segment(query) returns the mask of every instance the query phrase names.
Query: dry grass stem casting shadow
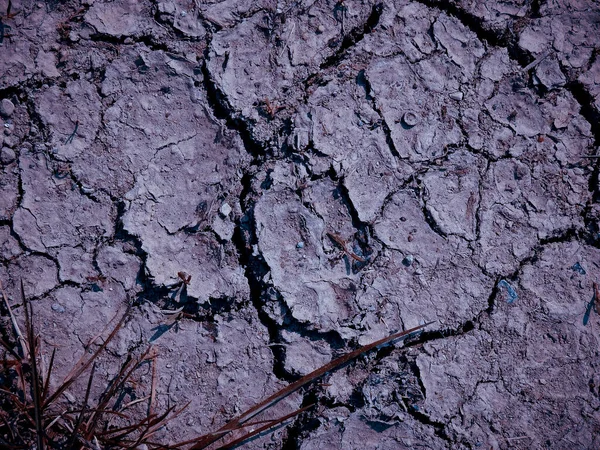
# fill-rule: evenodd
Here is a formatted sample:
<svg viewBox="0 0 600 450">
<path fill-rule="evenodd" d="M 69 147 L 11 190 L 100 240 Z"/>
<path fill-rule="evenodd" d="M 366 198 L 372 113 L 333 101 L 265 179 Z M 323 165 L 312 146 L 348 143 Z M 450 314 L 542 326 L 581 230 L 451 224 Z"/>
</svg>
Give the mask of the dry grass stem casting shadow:
<svg viewBox="0 0 600 450">
<path fill-rule="evenodd" d="M 56 390 L 50 394 L 49 387 L 56 351 L 52 352 L 46 375 L 42 375 L 38 364 L 40 357 L 40 339 L 35 330 L 33 307 L 26 297 L 21 281 L 21 296 L 25 317 L 25 338 L 21 332 L 1 282 L 0 288 L 12 325 L 13 345 L 8 330 L 0 330 L 8 339 L 0 338 L 0 346 L 5 349 L 3 366 L 0 372 L 0 406 L 0 447 L 11 449 L 37 448 L 76 449 L 132 449 L 144 444 L 149 448 L 172 449 L 204 449 L 229 436 L 229 440 L 217 448 L 232 448 L 257 435 L 279 426 L 313 406 L 308 405 L 276 419 L 249 421 L 286 397 L 326 374 L 343 366 L 364 353 L 398 339 L 404 338 L 428 326 L 431 322 L 394 334 L 359 348 L 328 363 L 278 391 L 233 419 L 217 430 L 184 442 L 167 445 L 150 440 L 160 429 L 183 412 L 187 405 L 177 409 L 174 405 L 161 414 L 155 413 L 157 375 L 156 352 L 151 346 L 137 358 L 129 354 L 117 374 L 101 395 L 95 408 L 88 408 L 96 367 L 96 360 L 121 329 L 131 311 L 129 306 L 105 339 L 91 355 L 87 357 L 87 351 L 107 330 L 94 337 L 86 347 L 86 351 Z M 150 362 L 152 369 L 152 381 L 149 395 L 122 405 L 116 400 L 137 368 L 144 362 Z M 59 398 L 91 366 L 86 388 L 79 410 L 71 410 L 59 402 Z M 123 412 L 136 404 L 148 400 L 147 414 L 141 421 Z M 111 422 L 116 418 L 121 420 L 118 426 Z M 118 313 L 111 323 L 118 319 Z"/>
</svg>

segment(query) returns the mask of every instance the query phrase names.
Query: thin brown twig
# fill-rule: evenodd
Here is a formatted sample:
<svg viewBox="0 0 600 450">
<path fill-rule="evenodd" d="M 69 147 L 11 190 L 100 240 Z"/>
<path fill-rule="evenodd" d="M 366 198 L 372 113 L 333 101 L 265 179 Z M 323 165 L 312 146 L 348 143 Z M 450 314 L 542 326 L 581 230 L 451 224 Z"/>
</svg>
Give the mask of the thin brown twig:
<svg viewBox="0 0 600 450">
<path fill-rule="evenodd" d="M 366 260 L 349 249 L 345 240 L 338 235 L 334 233 L 327 232 L 327 235 L 335 242 L 339 245 L 345 254 L 346 254 L 357 261 L 361 262 L 365 262 Z"/>
<path fill-rule="evenodd" d="M 210 433 L 197 439 L 196 444 L 190 448 L 196 450 L 205 448 L 222 437 L 224 432 L 230 432 L 236 429 L 249 420 L 272 406 L 276 403 L 309 383 L 331 371 L 336 369 L 363 354 L 373 349 L 398 339 L 403 338 L 432 324 L 432 321 L 408 330 L 396 333 L 371 343 L 340 357 L 304 376 L 295 382 L 280 390 L 275 393 L 230 421 L 214 433 Z"/>
<path fill-rule="evenodd" d="M 266 421 L 266 424 L 258 428 L 247 433 L 240 437 L 228 442 L 222 446 L 218 447 L 217 450 L 224 450 L 233 448 L 237 446 L 243 442 L 263 432 L 281 424 L 289 419 L 298 415 L 314 406 L 314 403 L 305 407 L 299 409 L 281 417 L 273 420 Z M 248 424 L 245 426 L 250 426 L 254 424 Z"/>
</svg>

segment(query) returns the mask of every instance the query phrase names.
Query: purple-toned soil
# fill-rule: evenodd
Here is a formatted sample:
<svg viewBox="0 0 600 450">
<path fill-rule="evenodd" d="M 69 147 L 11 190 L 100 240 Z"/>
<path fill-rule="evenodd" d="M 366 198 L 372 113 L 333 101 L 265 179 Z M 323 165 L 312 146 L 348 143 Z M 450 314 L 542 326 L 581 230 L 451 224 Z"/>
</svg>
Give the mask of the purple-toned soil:
<svg viewBox="0 0 600 450">
<path fill-rule="evenodd" d="M 600 4 L 593 0 L 502 1 L 220 0 L 11 1 L 14 17 L 4 17 L 8 1 L 0 0 L 5 34 L 0 49 L 0 274 L 18 318 L 24 318 L 17 289 L 21 278 L 34 307 L 45 362 L 57 346 L 56 386 L 83 352 L 85 344 L 131 303 L 131 316 L 97 367 L 97 395 L 118 370 L 117 359 L 155 347 L 158 373 L 157 410 L 192 402 L 186 411 L 156 436 L 164 442 L 182 441 L 214 429 L 273 392 L 341 354 L 402 329 L 436 321 L 408 343 L 375 351 L 325 378 L 322 383 L 277 405 L 281 415 L 312 399 L 321 405 L 281 428 L 244 445 L 246 449 L 600 449 L 600 298 L 594 303 L 594 283 L 600 283 L 600 149 Z M 137 374 L 142 396 L 152 375 L 147 367 Z M 85 386 L 77 384 L 63 400 L 77 403 Z M 185 286 L 179 272 L 192 276 Z"/>
</svg>

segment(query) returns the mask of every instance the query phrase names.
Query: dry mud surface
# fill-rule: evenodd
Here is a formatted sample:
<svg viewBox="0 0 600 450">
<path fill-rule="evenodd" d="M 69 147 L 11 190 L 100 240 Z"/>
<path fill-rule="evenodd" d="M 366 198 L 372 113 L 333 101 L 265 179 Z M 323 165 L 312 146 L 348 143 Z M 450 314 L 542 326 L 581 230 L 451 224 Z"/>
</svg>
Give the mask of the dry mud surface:
<svg viewBox="0 0 600 450">
<path fill-rule="evenodd" d="M 56 346 L 63 376 L 84 347 L 127 304 L 134 304 L 133 316 L 108 350 L 115 358 L 154 345 L 159 355 L 159 407 L 191 401 L 188 411 L 163 430 L 162 439 L 179 441 L 210 430 L 277 389 L 344 352 L 402 329 L 437 321 L 404 347 L 384 348 L 330 375 L 315 389 L 284 402 L 290 409 L 316 400 L 321 406 L 284 428 L 247 444 L 247 448 L 332 449 L 600 448 L 600 303 L 593 304 L 593 282 L 600 282 L 599 188 L 597 152 L 600 141 L 600 4 L 594 0 L 420 1 L 323 0 L 27 1 L 12 0 L 13 17 L 5 17 L 7 1 L 0 1 L 4 37 L 0 50 L 0 275 L 15 305 L 20 278 L 34 305 L 46 355 Z M 118 368 L 107 363 L 96 371 L 108 381 Z M 192 275 L 189 285 L 183 285 L 179 271 Z M 184 316 L 164 312 L 183 308 Z"/>
</svg>

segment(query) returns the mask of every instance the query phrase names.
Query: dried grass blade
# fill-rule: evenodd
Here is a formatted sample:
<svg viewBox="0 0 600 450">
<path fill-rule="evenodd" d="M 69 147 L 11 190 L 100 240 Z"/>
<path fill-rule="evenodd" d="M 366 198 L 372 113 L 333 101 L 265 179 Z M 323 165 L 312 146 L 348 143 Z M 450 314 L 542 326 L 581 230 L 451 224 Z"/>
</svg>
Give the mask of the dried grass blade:
<svg viewBox="0 0 600 450">
<path fill-rule="evenodd" d="M 79 368 L 75 368 L 66 378 L 61 385 L 44 403 L 44 407 L 48 405 L 58 398 L 89 366 L 108 345 L 116 335 L 124 323 L 129 313 L 129 306 L 126 311 L 104 342 L 87 361 L 81 363 Z"/>
<path fill-rule="evenodd" d="M 4 439 L 0 438 L 0 444 L 2 447 L 0 448 L 7 449 L 20 449 L 23 447 L 15 446 L 14 446 L 10 444 L 6 441 Z"/>
<path fill-rule="evenodd" d="M 12 428 L 11 424 L 8 421 L 6 416 L 4 412 L 0 411 L 0 418 L 4 424 L 10 435 L 13 442 L 15 441 L 15 435 Z M 4 443 L 6 441 L 0 441 L 0 442 Z"/>
<path fill-rule="evenodd" d="M 10 353 L 14 358 L 20 360 L 21 358 L 21 356 L 16 353 L 8 343 L 1 338 L 0 339 L 0 345 L 6 349 L 6 351 Z"/>
<path fill-rule="evenodd" d="M 20 330 L 18 323 L 13 313 L 3 286 L 0 279 L 0 288 L 5 304 L 10 316 L 14 331 L 21 346 L 22 357 L 26 359 L 28 357 L 27 352 L 27 347 L 25 343 L 26 342 L 24 337 Z"/>
<path fill-rule="evenodd" d="M 111 324 L 115 321 L 119 314 L 120 313 L 116 313 L 106 326 L 84 346 L 84 353 L 73 367 L 69 374 L 65 378 L 65 380 L 72 378 L 76 379 L 78 375 L 74 375 L 87 363 L 88 364 L 91 362 L 92 358 L 91 358 L 86 361 L 87 350 L 104 334 Z M 113 329 L 111 333 L 117 334 L 116 333 L 124 321 L 129 311 L 129 306 L 117 324 Z M 108 339 L 112 339 L 110 335 Z"/>
<path fill-rule="evenodd" d="M 108 435 L 117 432 L 121 433 L 116 436 L 112 436 L 110 439 L 114 441 L 118 441 L 121 440 L 131 433 L 145 428 L 145 429 L 141 434 L 142 437 L 153 425 L 162 421 L 168 416 L 175 407 L 173 406 L 168 409 L 162 414 L 159 416 L 149 416 L 145 418 L 139 422 L 135 424 L 117 429 L 109 430 L 101 435 Z M 140 444 L 137 441 L 136 445 Z"/>
<path fill-rule="evenodd" d="M 78 409 L 70 410 L 69 413 L 78 413 L 82 411 L 85 413 L 94 413 L 94 412 L 102 414 L 108 414 L 115 415 L 119 417 L 124 419 L 128 419 L 129 417 L 128 415 L 118 411 L 108 410 L 101 410 L 97 408 L 88 408 L 86 409 Z"/>
<path fill-rule="evenodd" d="M 42 401 L 45 401 L 46 398 L 48 393 L 50 379 L 51 377 L 54 361 L 56 352 L 56 348 L 54 348 L 52 352 L 47 374 L 45 380 L 44 379 L 44 384 L 42 392 Z"/>
<path fill-rule="evenodd" d="M 173 413 L 170 417 L 166 417 L 159 422 L 153 424 L 144 437 L 144 441 L 145 441 L 155 434 L 158 430 L 179 416 L 192 402 L 190 401 L 177 411 Z"/>
<path fill-rule="evenodd" d="M 15 402 L 17 407 L 20 409 L 24 410 L 28 407 L 25 403 L 21 402 L 18 395 L 10 391 L 0 388 L 0 393 L 3 393 L 11 397 L 14 402 Z"/>
<path fill-rule="evenodd" d="M 127 375 L 124 374 L 130 367 L 133 364 L 134 360 L 130 358 L 124 363 L 123 363 L 119 372 L 113 380 L 109 388 L 104 392 L 99 400 L 97 408 L 98 411 L 102 411 L 107 409 L 108 404 L 115 394 L 122 386 L 127 379 Z M 95 412 L 89 417 L 86 428 L 88 430 L 87 439 L 91 439 L 93 433 L 97 425 L 97 421 L 99 416 L 97 412 Z"/>
<path fill-rule="evenodd" d="M 138 359 L 128 359 L 122 366 L 110 387 L 101 397 L 98 403 L 97 410 L 105 410 L 111 400 L 119 389 L 121 389 L 123 386 L 131 376 L 134 371 L 147 357 L 150 352 L 151 348 L 148 348 Z M 98 415 L 99 414 L 95 413 L 90 416 L 87 423 L 88 435 L 85 437 L 90 440 L 97 425 Z"/>
<path fill-rule="evenodd" d="M 18 365 L 20 365 L 22 364 L 19 357 L 19 360 L 9 360 L 5 358 L 2 362 L 2 372 L 6 372 L 7 369 L 12 368 Z"/>
<path fill-rule="evenodd" d="M 156 416 L 148 416 L 140 421 L 132 425 L 128 425 L 121 427 L 112 429 L 97 433 L 98 436 L 107 436 L 116 433 L 127 432 L 123 434 L 118 436 L 117 437 L 123 437 L 130 433 L 130 432 L 145 426 L 146 423 L 152 420 Z M 115 439 L 116 437 L 114 437 L 110 439 Z"/>
<path fill-rule="evenodd" d="M 72 448 L 74 444 L 77 437 L 77 433 L 79 429 L 83 420 L 84 412 L 86 410 L 88 403 L 93 379 L 96 367 L 96 362 L 92 366 L 89 377 L 85 395 L 82 409 L 79 414 L 74 426 L 73 431 L 69 440 L 69 444 L 67 448 Z"/>
<path fill-rule="evenodd" d="M 28 392 L 27 391 L 27 385 L 23 368 L 23 363 L 21 362 L 20 364 L 16 364 L 14 367 L 15 372 L 17 372 L 19 385 L 19 389 L 24 393 Z M 24 394 L 24 401 L 27 402 L 27 398 Z"/>
<path fill-rule="evenodd" d="M 203 443 L 209 439 L 214 439 L 210 442 L 214 442 L 227 434 L 231 432 L 231 430 L 226 430 L 222 431 L 217 431 L 213 432 L 191 439 L 174 444 L 172 444 L 169 448 L 177 449 L 190 444 L 194 444 L 199 445 L 199 443 Z M 205 448 L 208 444 L 204 446 L 199 448 Z"/>
<path fill-rule="evenodd" d="M 123 411 L 133 406 L 142 402 L 144 402 L 147 400 L 149 400 L 150 396 L 148 395 L 149 396 L 142 397 L 135 400 L 129 402 L 122 406 L 121 411 Z"/>
<path fill-rule="evenodd" d="M 104 328 L 97 334 L 90 339 L 84 346 L 85 351 L 86 350 L 90 347 L 103 335 L 110 324 L 118 317 L 119 313 L 117 312 Z"/>
<path fill-rule="evenodd" d="M 152 363 L 152 370 L 151 391 L 149 405 L 148 414 L 151 415 L 154 413 L 154 407 L 156 398 L 157 380 L 158 382 L 157 373 L 157 359 L 156 355 L 153 350 Z"/>
<path fill-rule="evenodd" d="M 232 431 L 238 428 L 244 423 L 281 400 L 309 383 L 331 371 L 345 364 L 363 354 L 377 347 L 381 346 L 390 342 L 407 336 L 426 327 L 435 322 L 429 322 L 407 330 L 396 333 L 361 347 L 328 363 L 273 394 L 269 397 L 232 420 L 215 432 L 204 436 L 198 439 L 197 444 L 190 449 L 195 450 L 202 449 L 219 439 L 212 437 L 220 433 Z"/>
<path fill-rule="evenodd" d="M 25 296 L 22 278 L 20 283 L 21 291 L 21 295 L 24 307 L 26 323 L 27 340 L 29 345 L 29 352 L 31 365 L 32 387 L 32 394 L 34 406 L 34 412 L 36 431 L 36 435 L 37 449 L 44 450 L 44 433 L 42 421 L 42 409 L 40 380 L 37 363 L 36 341 L 33 323 L 33 308 Z"/>
<path fill-rule="evenodd" d="M 263 426 L 256 429 L 234 440 L 229 442 L 224 445 L 217 448 L 217 450 L 224 450 L 233 448 L 237 446 L 243 442 L 255 436 L 281 424 L 286 421 L 292 418 L 313 407 L 314 403 L 279 418 L 277 419 L 266 421 L 267 423 Z M 251 426 L 248 424 L 244 426 Z"/>
</svg>

